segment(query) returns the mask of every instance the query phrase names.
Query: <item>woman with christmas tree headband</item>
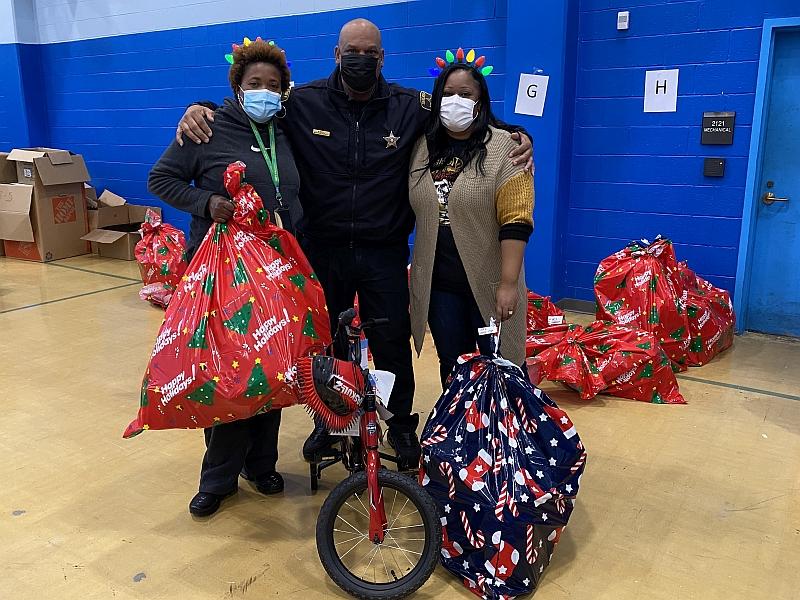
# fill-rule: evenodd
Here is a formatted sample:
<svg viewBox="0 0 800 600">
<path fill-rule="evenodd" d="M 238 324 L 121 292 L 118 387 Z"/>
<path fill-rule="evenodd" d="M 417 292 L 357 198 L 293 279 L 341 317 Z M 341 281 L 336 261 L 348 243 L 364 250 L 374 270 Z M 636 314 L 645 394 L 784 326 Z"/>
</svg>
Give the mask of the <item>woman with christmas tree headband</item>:
<svg viewBox="0 0 800 600">
<path fill-rule="evenodd" d="M 208 144 L 181 146 L 174 141 L 151 170 L 148 183 L 149 191 L 174 207 L 192 214 L 187 250 L 190 259 L 213 223 L 225 223 L 233 216 L 234 204 L 227 196 L 223 183 L 223 174 L 230 163 L 241 161 L 247 165 L 247 180 L 261 197 L 272 221 L 293 233 L 302 215 L 298 197 L 300 181 L 288 141 L 273 120 L 285 114 L 281 103 L 289 93 L 290 73 L 284 52 L 274 42 L 244 38 L 242 45 L 234 44 L 232 53 L 225 56 L 230 65 L 229 80 L 233 94 L 215 113 L 212 125 L 213 136 Z M 283 478 L 275 471 L 278 454 L 278 435 L 281 417 L 281 410 L 272 410 L 248 419 L 219 425 L 205 430 L 206 452 L 202 463 L 199 492 L 190 502 L 189 510 L 195 516 L 208 516 L 217 511 L 223 499 L 237 492 L 239 473 L 251 480 L 262 494 L 280 493 L 284 487 Z"/>
<path fill-rule="evenodd" d="M 409 184 L 410 200 L 416 216 L 416 231 L 411 272 L 411 318 L 416 350 L 421 352 L 427 322 L 437 349 L 443 387 L 459 355 L 474 351 L 477 345 L 484 353 L 491 353 L 488 338 L 479 338 L 478 331 L 493 316 L 502 323 L 500 352 L 507 359 L 521 365 L 524 361 L 526 314 L 520 303 L 526 293 L 523 266 L 525 247 L 533 229 L 533 175 L 515 164 L 507 156 L 516 143 L 506 131 L 496 128 L 486 78 L 494 68 L 485 64 L 485 57 L 460 49 L 455 53 L 448 50 L 444 58 L 437 58 L 437 68 L 430 70 L 436 77 L 432 98 L 432 110 L 425 135 L 420 138 L 412 156 Z"/>
</svg>

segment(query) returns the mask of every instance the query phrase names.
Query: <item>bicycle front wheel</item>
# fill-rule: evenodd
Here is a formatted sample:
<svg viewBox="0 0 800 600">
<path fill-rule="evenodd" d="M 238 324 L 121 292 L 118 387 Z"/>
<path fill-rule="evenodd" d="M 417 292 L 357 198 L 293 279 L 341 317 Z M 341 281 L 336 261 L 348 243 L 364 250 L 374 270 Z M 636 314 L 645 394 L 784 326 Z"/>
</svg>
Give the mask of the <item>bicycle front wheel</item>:
<svg viewBox="0 0 800 600">
<path fill-rule="evenodd" d="M 327 573 L 338 586 L 356 598 L 390 600 L 408 596 L 422 586 L 429 578 L 437 563 L 442 541 L 441 527 L 436 506 L 432 499 L 416 481 L 405 475 L 382 469 L 377 476 L 382 489 L 387 522 L 384 542 L 374 544 L 369 535 L 369 496 L 366 471 L 357 473 L 340 483 L 326 499 L 317 521 L 316 538 L 320 559 Z"/>
</svg>

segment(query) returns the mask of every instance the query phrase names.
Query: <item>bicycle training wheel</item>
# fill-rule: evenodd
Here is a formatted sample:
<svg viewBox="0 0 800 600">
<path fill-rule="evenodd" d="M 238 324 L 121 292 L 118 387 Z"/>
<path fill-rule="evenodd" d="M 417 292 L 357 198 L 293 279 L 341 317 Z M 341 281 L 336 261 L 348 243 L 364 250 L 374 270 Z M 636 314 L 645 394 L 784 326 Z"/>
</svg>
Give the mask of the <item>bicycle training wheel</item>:
<svg viewBox="0 0 800 600">
<path fill-rule="evenodd" d="M 442 540 L 441 526 L 436 505 L 424 489 L 413 479 L 399 473 L 382 469 L 377 476 L 383 493 L 387 524 L 384 542 L 376 545 L 369 539 L 369 497 L 366 472 L 355 473 L 335 487 L 324 503 L 317 521 L 316 538 L 320 559 L 327 573 L 338 586 L 357 598 L 390 600 L 404 597 L 414 592 L 426 582 L 435 568 L 440 552 Z"/>
</svg>

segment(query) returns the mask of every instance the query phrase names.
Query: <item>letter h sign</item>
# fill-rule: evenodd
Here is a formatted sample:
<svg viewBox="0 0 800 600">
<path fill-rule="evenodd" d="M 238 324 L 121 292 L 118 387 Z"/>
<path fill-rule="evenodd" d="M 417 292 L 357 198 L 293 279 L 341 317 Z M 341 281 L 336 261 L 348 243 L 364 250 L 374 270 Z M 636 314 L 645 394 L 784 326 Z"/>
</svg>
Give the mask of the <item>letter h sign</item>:
<svg viewBox="0 0 800 600">
<path fill-rule="evenodd" d="M 678 68 L 673 70 L 647 71 L 645 80 L 644 101 L 644 113 L 651 113 L 677 112 L 678 86 L 679 72 Z"/>
</svg>

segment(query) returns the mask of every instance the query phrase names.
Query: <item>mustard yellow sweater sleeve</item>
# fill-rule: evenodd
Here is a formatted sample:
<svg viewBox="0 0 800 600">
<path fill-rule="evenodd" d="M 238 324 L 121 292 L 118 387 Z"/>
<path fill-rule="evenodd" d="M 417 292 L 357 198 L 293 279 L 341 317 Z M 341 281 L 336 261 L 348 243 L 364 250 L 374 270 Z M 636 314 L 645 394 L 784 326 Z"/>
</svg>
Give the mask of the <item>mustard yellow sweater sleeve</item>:
<svg viewBox="0 0 800 600">
<path fill-rule="evenodd" d="M 514 166 L 508 155 L 518 143 L 509 136 L 503 147 L 504 157 L 497 176 L 495 199 L 498 224 L 502 227 L 513 224 L 526 225 L 532 229 L 533 223 L 534 193 L 533 175 L 524 171 L 524 165 Z M 502 135 L 509 135 L 504 131 Z"/>
</svg>

